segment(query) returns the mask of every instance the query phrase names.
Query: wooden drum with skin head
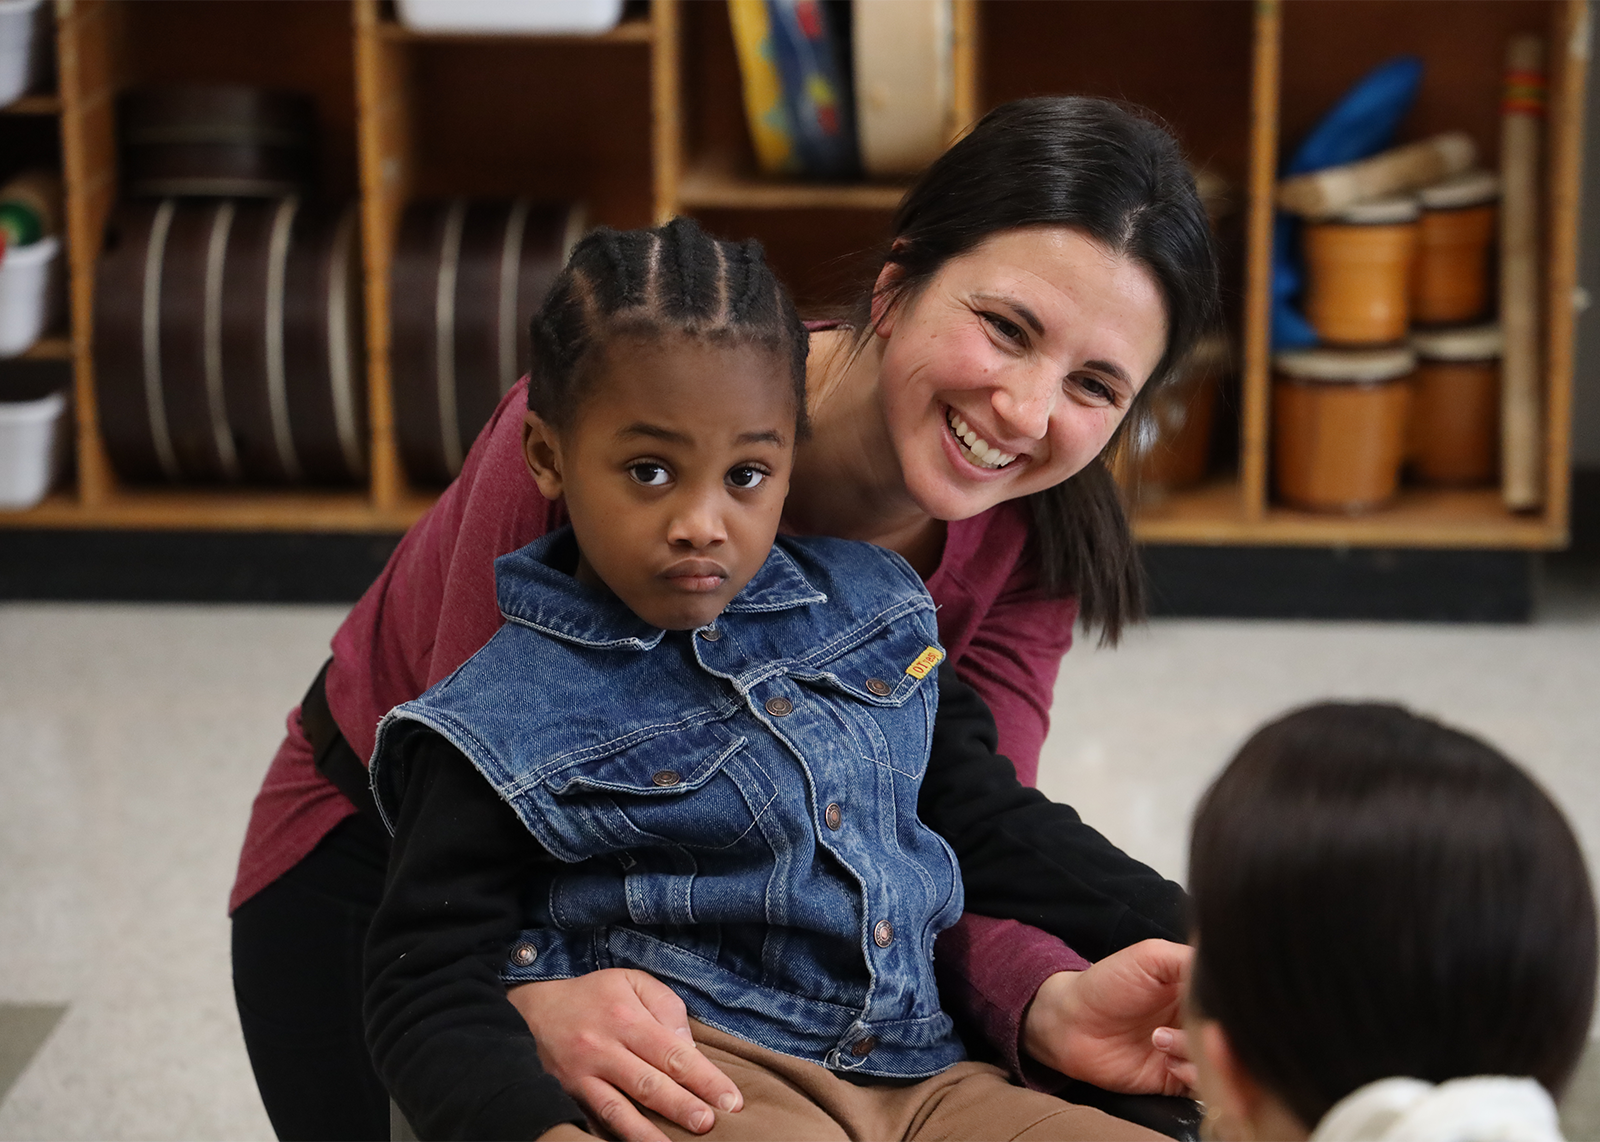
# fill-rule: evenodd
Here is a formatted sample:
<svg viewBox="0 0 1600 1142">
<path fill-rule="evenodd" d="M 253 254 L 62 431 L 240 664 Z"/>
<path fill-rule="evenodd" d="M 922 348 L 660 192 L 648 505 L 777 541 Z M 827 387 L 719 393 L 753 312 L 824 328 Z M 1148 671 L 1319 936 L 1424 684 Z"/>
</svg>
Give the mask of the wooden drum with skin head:
<svg viewBox="0 0 1600 1142">
<path fill-rule="evenodd" d="M 1332 220 L 1305 226 L 1307 316 L 1323 342 L 1344 345 L 1388 344 L 1404 340 L 1410 324 L 1410 290 L 1417 240 L 1419 210 L 1413 198 L 1383 199 L 1354 208 Z"/>
<path fill-rule="evenodd" d="M 1408 429 L 1408 455 L 1415 477 L 1425 483 L 1462 486 L 1494 484 L 1498 476 L 1500 389 L 1500 358 L 1504 343 L 1499 325 L 1489 325 L 1416 333 L 1411 339 L 1419 357 Z"/>
<path fill-rule="evenodd" d="M 131 481 L 198 482 L 353 483 L 365 475 L 367 438 L 356 216 L 354 206 L 333 210 L 290 199 L 145 200 L 123 203 L 111 218 L 97 276 L 95 302 L 96 384 L 108 454 L 120 477 Z"/>
<path fill-rule="evenodd" d="M 1278 497 L 1293 506 L 1319 511 L 1357 513 L 1380 507 L 1395 496 L 1404 457 L 1411 376 L 1416 364 L 1415 353 L 1405 347 L 1376 350 L 1301 350 L 1274 355 L 1275 383 L 1273 387 L 1274 469 Z"/>
<path fill-rule="evenodd" d="M 526 202 L 452 200 L 412 202 L 403 215 L 391 272 L 391 374 L 393 378 L 396 431 L 408 478 L 426 486 L 446 483 L 459 473 L 468 449 L 506 391 L 529 366 L 529 325 L 582 229 L 582 211 L 571 204 L 541 205 Z"/>
</svg>

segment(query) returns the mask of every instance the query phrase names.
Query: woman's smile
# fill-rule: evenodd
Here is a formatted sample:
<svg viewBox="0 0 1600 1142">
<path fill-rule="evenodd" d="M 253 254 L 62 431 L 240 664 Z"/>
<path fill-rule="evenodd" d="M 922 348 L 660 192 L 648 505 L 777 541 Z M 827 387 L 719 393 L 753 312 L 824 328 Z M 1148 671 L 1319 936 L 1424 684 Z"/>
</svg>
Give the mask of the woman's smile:
<svg viewBox="0 0 1600 1142">
<path fill-rule="evenodd" d="M 991 471 L 1009 467 L 1018 459 L 1019 453 L 1005 452 L 991 443 L 969 425 L 955 409 L 946 407 L 946 422 L 959 446 L 959 454 L 977 467 Z"/>
</svg>

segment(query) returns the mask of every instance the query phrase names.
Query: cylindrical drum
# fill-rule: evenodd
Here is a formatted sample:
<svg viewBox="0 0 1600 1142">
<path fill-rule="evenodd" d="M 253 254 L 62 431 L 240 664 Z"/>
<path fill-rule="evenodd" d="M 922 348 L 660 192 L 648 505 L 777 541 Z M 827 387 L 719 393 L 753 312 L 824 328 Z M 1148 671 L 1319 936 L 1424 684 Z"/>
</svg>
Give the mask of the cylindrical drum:
<svg viewBox="0 0 1600 1142">
<path fill-rule="evenodd" d="M 529 366 L 529 325 L 582 229 L 582 209 L 570 204 L 540 205 L 527 202 L 453 200 L 412 202 L 403 215 L 391 271 L 391 361 L 397 437 L 403 464 L 410 479 L 427 484 L 444 484 L 458 475 L 468 449 L 506 391 Z"/>
<path fill-rule="evenodd" d="M 1409 326 L 1411 276 L 1417 241 L 1418 206 L 1412 197 L 1383 199 L 1355 207 L 1333 219 L 1305 226 L 1305 249 L 1307 268 L 1306 315 L 1322 340 L 1334 344 L 1357 345 L 1393 343 L 1404 339 Z"/>
<path fill-rule="evenodd" d="M 125 190 L 132 196 L 281 196 L 305 193 L 312 188 L 315 147 L 315 113 L 313 100 L 305 94 L 236 85 L 175 85 L 139 89 L 125 94 L 120 101 L 122 157 Z"/>
<path fill-rule="evenodd" d="M 131 481 L 240 481 L 349 483 L 364 476 L 366 460 L 366 404 L 355 207 L 326 211 L 292 198 L 274 201 L 129 201 L 111 218 L 97 274 L 95 301 L 95 379 L 107 452 L 119 475 Z"/>
<path fill-rule="evenodd" d="M 1363 512 L 1383 505 L 1396 494 L 1403 459 L 1410 391 L 1409 377 L 1415 367 L 1415 354 L 1407 347 L 1374 350 L 1304 350 L 1274 355 L 1276 379 L 1273 390 L 1275 475 L 1278 496 L 1291 505 L 1320 511 Z"/>
<path fill-rule="evenodd" d="M 1421 211 L 1418 229 L 1418 248 L 1412 283 L 1412 321 L 1424 324 L 1457 324 L 1482 318 L 1489 305 L 1489 254 L 1496 231 L 1496 204 L 1499 194 L 1499 177 L 1487 171 L 1474 171 L 1418 192 Z"/>
<path fill-rule="evenodd" d="M 1411 340 L 1418 354 L 1408 432 L 1408 455 L 1416 478 L 1427 483 L 1450 485 L 1491 484 L 1498 478 L 1500 383 L 1499 362 L 1504 342 L 1499 325 L 1490 325 L 1415 333 Z"/>
<path fill-rule="evenodd" d="M 1154 395 L 1150 411 L 1153 432 L 1136 443 L 1138 480 L 1141 494 L 1184 488 L 1197 483 L 1205 476 L 1217 401 L 1224 378 L 1232 365 L 1232 352 L 1227 338 L 1219 334 L 1201 339 L 1181 366 L 1178 375 Z"/>
</svg>

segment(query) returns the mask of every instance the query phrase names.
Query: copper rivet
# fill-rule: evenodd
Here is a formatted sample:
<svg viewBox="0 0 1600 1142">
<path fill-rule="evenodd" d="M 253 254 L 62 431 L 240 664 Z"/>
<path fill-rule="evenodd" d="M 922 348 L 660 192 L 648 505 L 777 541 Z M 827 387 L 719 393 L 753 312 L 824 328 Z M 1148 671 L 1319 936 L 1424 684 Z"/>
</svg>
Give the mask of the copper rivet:
<svg viewBox="0 0 1600 1142">
<path fill-rule="evenodd" d="M 892 924 L 886 920 L 880 920 L 873 929 L 873 940 L 880 947 L 888 947 L 892 941 L 894 936 Z"/>
<path fill-rule="evenodd" d="M 698 632 L 700 637 L 709 642 L 716 642 L 722 637 L 722 633 L 718 629 L 711 627 L 702 629 Z"/>
<path fill-rule="evenodd" d="M 887 682 L 880 678 L 869 678 L 865 684 L 867 689 L 873 694 L 880 697 L 887 697 L 892 691 L 892 686 Z"/>
<path fill-rule="evenodd" d="M 840 806 L 836 803 L 830 803 L 825 810 L 824 819 L 828 828 L 832 830 L 838 830 L 842 823 L 842 812 Z"/>
<path fill-rule="evenodd" d="M 518 966 L 525 967 L 531 965 L 535 960 L 537 956 L 536 948 L 531 944 L 526 942 L 519 942 L 512 947 L 511 960 Z"/>
<path fill-rule="evenodd" d="M 780 696 L 768 699 L 765 703 L 765 710 L 774 717 L 784 717 L 791 713 L 794 707 L 792 702 L 786 698 Z"/>
<path fill-rule="evenodd" d="M 869 1036 L 854 1044 L 851 1048 L 851 1052 L 855 1057 L 860 1058 L 865 1056 L 871 1052 L 877 1045 L 877 1041 L 875 1037 Z"/>
<path fill-rule="evenodd" d="M 678 772 L 669 769 L 665 769 L 655 773 L 652 778 L 653 784 L 659 787 L 670 787 L 679 784 L 682 779 Z"/>
</svg>

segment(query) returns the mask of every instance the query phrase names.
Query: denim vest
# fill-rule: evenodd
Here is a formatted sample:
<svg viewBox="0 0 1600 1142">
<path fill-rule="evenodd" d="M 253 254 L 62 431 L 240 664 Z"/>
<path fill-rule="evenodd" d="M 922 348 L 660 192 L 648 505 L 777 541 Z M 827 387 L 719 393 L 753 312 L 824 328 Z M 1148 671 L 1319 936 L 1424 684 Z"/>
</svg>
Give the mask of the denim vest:
<svg viewBox="0 0 1600 1142">
<path fill-rule="evenodd" d="M 900 557 L 869 544 L 822 538 L 780 538 L 763 567 L 713 624 L 689 633 L 651 628 L 608 593 L 589 590 L 561 568 L 575 564 L 577 546 L 566 528 L 496 561 L 498 599 L 506 622 L 491 641 L 447 679 L 382 719 L 371 767 L 374 793 L 391 828 L 404 778 L 394 765 L 401 739 L 421 725 L 439 732 L 469 758 L 556 861 L 542 868 L 527 895 L 529 917 L 501 972 L 508 983 L 571 977 L 608 967 L 642 968 L 674 988 L 694 1018 L 752 1042 L 841 1071 L 907 1078 L 934 1074 L 963 1058 L 963 1049 L 939 1003 L 932 962 L 935 937 L 961 915 L 962 891 L 955 855 L 916 815 L 936 711 L 938 644 L 934 605 L 919 578 Z"/>
</svg>

